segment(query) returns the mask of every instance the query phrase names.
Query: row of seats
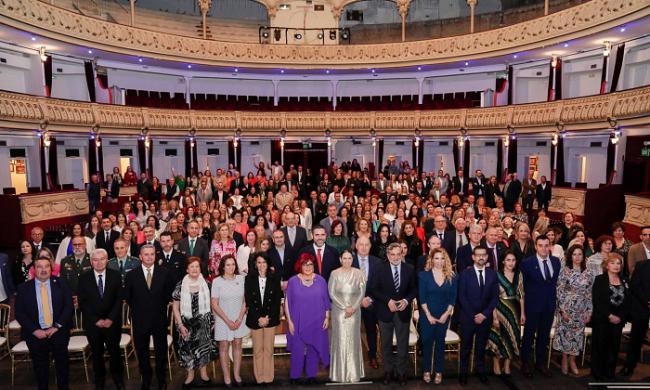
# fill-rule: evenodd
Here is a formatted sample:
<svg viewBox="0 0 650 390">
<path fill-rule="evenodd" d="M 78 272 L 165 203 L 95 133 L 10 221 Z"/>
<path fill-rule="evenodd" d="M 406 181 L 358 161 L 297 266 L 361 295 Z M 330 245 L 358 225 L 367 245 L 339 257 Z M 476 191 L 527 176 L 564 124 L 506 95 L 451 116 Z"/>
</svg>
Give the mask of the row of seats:
<svg viewBox="0 0 650 390">
<path fill-rule="evenodd" d="M 244 96 L 213 94 L 191 94 L 189 107 L 183 93 L 176 93 L 172 96 L 169 92 L 126 90 L 126 105 L 131 106 L 180 109 L 186 109 L 190 107 L 197 110 L 256 111 L 330 111 L 334 109 L 332 102 L 326 97 L 280 97 L 276 107 L 271 96 Z M 481 107 L 481 93 L 477 91 L 453 93 L 424 95 L 422 104 L 418 104 L 418 97 L 414 95 L 399 95 L 352 97 L 341 97 L 337 99 L 336 109 L 340 111 L 397 110 L 442 109 L 454 109 L 476 107 Z"/>
</svg>

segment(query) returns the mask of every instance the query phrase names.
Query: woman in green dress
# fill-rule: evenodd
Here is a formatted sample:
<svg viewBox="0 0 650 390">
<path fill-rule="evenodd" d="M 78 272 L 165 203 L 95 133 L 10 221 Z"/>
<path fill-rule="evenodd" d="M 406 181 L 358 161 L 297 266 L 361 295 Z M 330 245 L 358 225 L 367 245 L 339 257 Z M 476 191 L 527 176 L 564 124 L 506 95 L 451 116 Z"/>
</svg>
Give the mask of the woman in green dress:
<svg viewBox="0 0 650 390">
<path fill-rule="evenodd" d="M 331 233 L 326 240 L 326 244 L 330 245 L 336 249 L 338 253 L 342 253 L 345 250 L 350 250 L 351 248 L 350 241 L 348 237 L 343 234 L 343 226 L 342 222 L 338 218 L 332 222 L 331 229 Z"/>
<path fill-rule="evenodd" d="M 497 306 L 494 310 L 492 327 L 489 332 L 488 349 L 493 353 L 493 362 L 494 372 L 498 377 L 502 374 L 500 362 L 503 358 L 503 375 L 510 376 L 510 364 L 513 358 L 519 355 L 519 348 L 521 331 L 520 327 L 525 323 L 524 308 L 524 297 L 522 276 L 517 269 L 517 259 L 513 251 L 507 251 L 502 257 L 497 276 L 499 284 L 499 300 Z"/>
</svg>

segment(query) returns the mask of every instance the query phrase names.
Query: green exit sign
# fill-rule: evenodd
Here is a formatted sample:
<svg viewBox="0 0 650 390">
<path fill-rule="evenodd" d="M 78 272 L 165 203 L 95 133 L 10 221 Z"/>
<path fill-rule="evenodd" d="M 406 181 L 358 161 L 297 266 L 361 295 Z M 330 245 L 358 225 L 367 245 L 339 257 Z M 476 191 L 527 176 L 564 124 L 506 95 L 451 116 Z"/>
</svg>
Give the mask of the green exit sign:
<svg viewBox="0 0 650 390">
<path fill-rule="evenodd" d="M 641 156 L 644 157 L 650 157 L 650 148 L 648 146 L 644 146 L 641 150 Z"/>
</svg>

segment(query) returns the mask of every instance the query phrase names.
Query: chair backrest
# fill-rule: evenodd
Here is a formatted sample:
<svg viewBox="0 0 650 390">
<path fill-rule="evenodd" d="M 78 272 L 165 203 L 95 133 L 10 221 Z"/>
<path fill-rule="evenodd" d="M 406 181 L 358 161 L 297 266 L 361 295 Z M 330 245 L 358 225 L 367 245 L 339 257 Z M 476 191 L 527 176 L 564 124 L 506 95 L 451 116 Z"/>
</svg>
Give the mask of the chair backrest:
<svg viewBox="0 0 650 390">
<path fill-rule="evenodd" d="M 170 335 L 173 335 L 174 319 L 173 308 L 173 304 L 174 303 L 170 302 L 167 307 L 167 314 L 169 322 L 168 330 Z"/>
<path fill-rule="evenodd" d="M 74 334 L 76 333 L 80 333 L 84 332 L 83 325 L 83 320 L 82 316 L 83 316 L 81 309 L 76 304 L 74 310 L 73 323 L 73 327 L 70 331 Z"/>
<path fill-rule="evenodd" d="M 0 304 L 0 335 L 8 339 L 8 325 L 10 321 L 10 316 L 11 308 L 9 305 L 5 304 Z"/>
<path fill-rule="evenodd" d="M 131 327 L 130 307 L 126 301 L 123 301 L 122 306 L 122 331 L 130 331 Z"/>
</svg>

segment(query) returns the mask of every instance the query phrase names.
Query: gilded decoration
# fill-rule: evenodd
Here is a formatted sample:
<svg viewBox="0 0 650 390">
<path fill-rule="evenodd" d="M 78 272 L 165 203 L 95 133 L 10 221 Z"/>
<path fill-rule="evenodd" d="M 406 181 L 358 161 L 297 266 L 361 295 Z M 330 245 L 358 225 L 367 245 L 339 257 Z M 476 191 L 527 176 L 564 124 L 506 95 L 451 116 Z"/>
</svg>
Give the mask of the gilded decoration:
<svg viewBox="0 0 650 390">
<path fill-rule="evenodd" d="M 0 127 L 12 129 L 37 129 L 39 125 L 46 124 L 48 131 L 87 132 L 96 125 L 102 133 L 131 134 L 145 127 L 158 134 L 167 134 L 171 131 L 185 132 L 193 128 L 207 135 L 231 135 L 235 129 L 257 134 L 273 135 L 283 129 L 296 136 L 322 134 L 327 128 L 334 132 L 367 134 L 370 129 L 375 129 L 379 135 L 399 135 L 419 129 L 423 136 L 444 135 L 458 135 L 459 129 L 465 128 L 473 135 L 485 135 L 504 134 L 509 125 L 519 133 L 546 131 L 555 131 L 557 122 L 567 123 L 567 130 L 579 130 L 602 129 L 609 127 L 608 118 L 615 118 L 620 125 L 650 123 L 650 86 L 614 93 L 552 102 L 481 108 L 441 110 L 385 111 L 352 112 L 340 111 L 310 111 L 274 112 L 185 110 L 144 108 L 71 101 L 5 92 L 0 92 Z"/>
<path fill-rule="evenodd" d="M 650 198 L 631 195 L 625 195 L 626 209 L 625 216 L 623 222 L 638 226 L 646 226 L 650 225 Z"/>
<path fill-rule="evenodd" d="M 20 203 L 22 223 L 25 224 L 42 221 L 81 215 L 87 215 L 89 208 L 87 194 L 83 191 L 71 191 L 60 193 L 51 193 L 40 195 L 33 195 L 20 197 Z"/>
<path fill-rule="evenodd" d="M 86 16 L 36 0 L 0 0 L 0 22 L 23 30 L 36 31 L 42 35 L 69 43 L 91 45 L 97 48 L 130 55 L 137 54 L 172 60 L 226 66 L 284 67 L 301 68 L 326 67 L 337 68 L 357 68 L 373 66 L 390 67 L 450 62 L 471 59 L 490 57 L 581 37 L 650 15 L 650 0 L 594 0 L 542 17 L 498 29 L 451 37 L 400 43 L 357 45 L 271 45 L 217 41 L 176 35 L 117 24 Z"/>
<path fill-rule="evenodd" d="M 560 213 L 571 212 L 578 216 L 584 216 L 584 205 L 586 193 L 586 190 L 555 187 L 553 190 L 552 198 L 549 204 L 549 211 Z"/>
</svg>

